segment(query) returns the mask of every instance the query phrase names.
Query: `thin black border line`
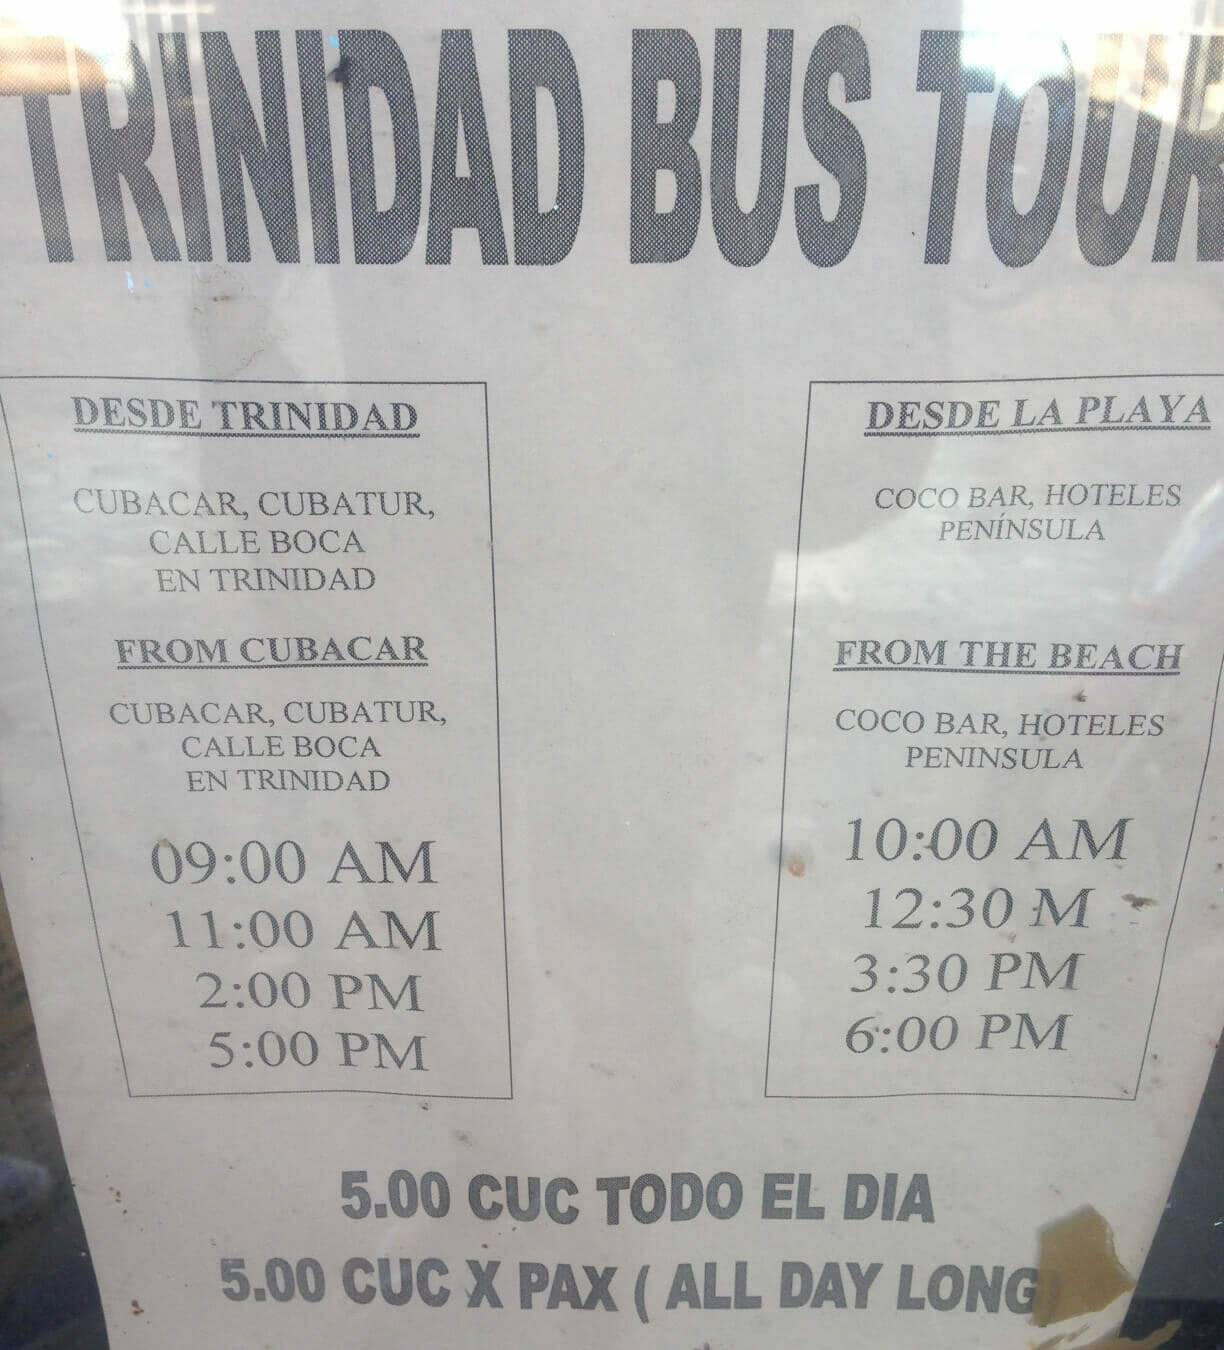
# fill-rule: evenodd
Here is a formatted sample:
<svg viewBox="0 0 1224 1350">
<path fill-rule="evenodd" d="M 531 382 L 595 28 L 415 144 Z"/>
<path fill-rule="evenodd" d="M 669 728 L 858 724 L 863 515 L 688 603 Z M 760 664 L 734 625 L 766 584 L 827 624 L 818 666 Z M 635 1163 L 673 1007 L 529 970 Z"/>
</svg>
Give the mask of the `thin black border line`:
<svg viewBox="0 0 1224 1350">
<path fill-rule="evenodd" d="M 6 408 L 0 391 L 0 412 L 10 453 L 18 504 L 26 550 L 35 620 L 69 803 L 95 939 L 127 1092 L 130 1099 L 132 1092 L 127 1063 L 101 940 L 94 901 L 62 735 L 57 703 L 47 655 L 40 607 L 21 484 Z"/>
<path fill-rule="evenodd" d="M 270 378 L 248 379 L 229 377 L 207 377 L 187 374 L 172 376 L 151 376 L 127 374 L 83 374 L 62 372 L 58 373 L 25 374 L 17 373 L 3 375 L 0 379 L 9 382 L 21 380 L 54 380 L 77 379 L 95 381 L 107 380 L 170 383 L 274 385 L 279 386 L 312 386 L 339 385 L 349 387 L 401 386 L 422 387 L 483 387 L 488 382 L 480 380 L 360 380 L 339 378 L 313 379 L 276 379 Z"/>
<path fill-rule="evenodd" d="M 1193 809 L 1189 831 L 1171 914 L 1166 931 L 1152 1008 L 1133 1095 L 1138 1096 L 1146 1061 L 1164 975 L 1164 969 L 1193 842 L 1194 835 L 1211 757 L 1221 686 L 1224 676 L 1224 655 L 1222 655 L 1220 668 L 1217 677 L 1202 771 Z"/>
<path fill-rule="evenodd" d="M 233 440 L 247 439 L 330 440 L 419 440 L 422 432 L 363 432 L 347 431 L 325 432 L 252 431 L 192 429 L 171 427 L 151 429 L 124 427 L 111 427 L 77 426 L 72 429 L 74 434 L 107 434 L 143 437 L 218 438 Z"/>
<path fill-rule="evenodd" d="M 1002 1099 L 1067 1100 L 1088 1100 L 1134 1102 L 1134 1097 L 1114 1095 L 1073 1093 L 1040 1093 L 951 1091 L 871 1093 L 859 1094 L 824 1094 L 815 1096 L 806 1094 L 771 1094 L 770 1100 L 829 1101 L 855 1101 L 894 1098 L 937 1097 L 968 1097 Z"/>
<path fill-rule="evenodd" d="M 378 386 L 479 388 L 483 390 L 486 449 L 486 478 L 488 490 L 495 684 L 494 688 L 499 839 L 499 863 L 502 903 L 504 980 L 506 989 L 507 1066 L 510 1084 L 510 1095 L 450 1094 L 435 1092 L 396 1092 L 385 1089 L 337 1088 L 257 1089 L 226 1092 L 138 1093 L 132 1090 L 101 940 L 66 758 L 52 679 L 48 663 L 18 468 L 3 397 L 0 392 L 0 413 L 8 442 L 25 542 L 35 617 L 70 806 L 93 928 L 129 1099 L 250 1096 L 259 1095 L 295 1096 L 328 1093 L 430 1098 L 437 1100 L 513 1101 L 508 952 L 503 838 L 499 684 L 498 667 L 495 576 L 493 568 L 491 457 L 487 381 L 305 380 L 250 380 L 219 378 L 181 377 L 182 383 L 231 384 Z M 70 379 L 157 382 L 175 382 L 179 377 L 41 374 L 0 376 L 0 391 L 6 383 L 23 380 L 66 380 Z M 124 671 L 141 667 L 123 667 Z"/>
<path fill-rule="evenodd" d="M 170 673 L 202 671 L 217 672 L 231 670 L 298 670 L 309 669 L 326 670 L 351 669 L 386 669 L 429 668 L 429 662 L 370 662 L 339 662 L 317 663 L 296 662 L 192 664 L 116 665 L 113 670 L 120 673 L 153 672 Z"/>
<path fill-rule="evenodd" d="M 835 666 L 829 668 L 829 673 L 867 674 L 872 673 L 930 673 L 944 675 L 1004 675 L 1095 678 L 1121 677 L 1142 678 L 1175 677 L 1181 675 L 1181 670 L 1106 670 L 1090 671 L 1070 669 L 1039 669 L 992 667 L 887 666 Z M 176 667 L 169 666 L 163 668 L 172 670 Z M 183 669 L 194 668 L 185 665 Z"/>
<path fill-rule="evenodd" d="M 810 380 L 809 386 L 951 385 L 988 384 L 1031 384 L 1096 380 L 1187 379 L 1224 379 L 1224 372 L 1217 371 L 1143 372 L 1012 377 L 979 376 L 950 379 L 928 378 L 914 379 L 890 376 L 873 378 L 834 380 Z"/>
<path fill-rule="evenodd" d="M 860 434 L 860 439 L 883 438 L 904 439 L 937 437 L 943 439 L 1018 435 L 1071 434 L 1130 432 L 1161 432 L 1210 433 L 1215 429 L 1212 423 L 1196 425 L 1160 423 L 1130 424 L 1100 424 L 1055 425 L 1046 427 L 1026 425 L 986 429 L 952 430 L 945 428 L 910 430 L 865 429 Z M 153 431 L 140 434 L 158 434 Z M 249 435 L 257 433 L 238 433 Z"/>
<path fill-rule="evenodd" d="M 490 575 L 492 607 L 496 760 L 499 834 L 499 862 L 502 908 L 504 977 L 506 1006 L 506 1045 L 509 1082 L 509 1100 L 514 1100 L 514 1090 L 507 910 L 505 880 L 503 799 L 500 712 L 500 675 L 496 593 L 496 582 L 491 467 L 491 440 L 487 382 L 483 382 L 486 443 L 486 463 L 488 488 Z"/>
<path fill-rule="evenodd" d="M 1224 678 L 1224 659 L 1222 655 L 1213 702 L 1204 761 L 1173 906 L 1166 933 L 1147 1032 L 1132 1096 L 1061 1093 L 1004 1093 L 948 1091 L 850 1094 L 772 1094 L 768 1091 L 783 861 L 781 829 L 780 833 L 774 947 L 771 975 L 769 1021 L 765 1073 L 765 1098 L 772 1100 L 866 1100 L 908 1097 L 968 1097 L 1137 1102 L 1163 980 L 1164 968 L 1191 849 L 1211 754 L 1221 683 Z M 805 429 L 799 517 L 799 537 L 796 548 L 795 582 L 786 713 L 786 737 L 783 751 L 782 826 L 784 830 L 786 782 L 789 745 L 789 728 L 798 596 L 798 574 L 802 529 L 803 498 L 811 422 L 812 393 L 816 387 L 877 386 L 888 384 L 933 385 L 1000 384 L 1033 384 L 1098 379 L 1220 379 L 1219 373 L 1158 373 L 1146 375 L 1118 375 L 984 378 L 943 380 L 864 379 L 860 380 L 813 380 L 808 382 L 808 421 Z M 1102 674 L 1106 672 L 1078 672 L 1082 674 Z M 1001 671 L 997 673 L 1030 673 Z"/>
<path fill-rule="evenodd" d="M 784 863 L 784 840 L 789 736 L 798 598 L 798 578 L 803 525 L 803 511 L 811 420 L 813 385 L 809 384 L 807 403 L 796 537 L 792 614 L 792 623 L 783 747 L 782 779 L 778 844 L 778 870 L 776 890 L 774 931 L 764 1083 L 764 1097 L 769 1099 L 769 1076 L 771 1064 L 772 1038 L 778 943 L 779 934 L 782 875 Z"/>
<path fill-rule="evenodd" d="M 398 1098 L 423 1098 L 433 1100 L 509 1101 L 514 1099 L 509 1095 L 471 1094 L 449 1094 L 424 1091 L 414 1092 L 399 1092 L 389 1089 L 347 1088 L 305 1088 L 301 1089 L 254 1089 L 244 1090 L 183 1093 L 129 1093 L 131 1099 L 176 1099 L 210 1097 L 269 1096 L 293 1096 L 327 1094 L 338 1095 L 373 1095 Z"/>
</svg>

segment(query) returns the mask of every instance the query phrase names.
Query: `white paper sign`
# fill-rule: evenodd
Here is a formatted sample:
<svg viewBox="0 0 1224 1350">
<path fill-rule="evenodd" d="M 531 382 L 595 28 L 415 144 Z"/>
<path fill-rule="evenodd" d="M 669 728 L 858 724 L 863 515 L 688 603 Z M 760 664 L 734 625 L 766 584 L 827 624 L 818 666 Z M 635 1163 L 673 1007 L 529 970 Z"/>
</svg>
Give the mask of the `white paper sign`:
<svg viewBox="0 0 1224 1350">
<path fill-rule="evenodd" d="M 5 646 L 0 862 L 60 1125 L 115 1347 L 398 1346 L 1084 1346 L 1116 1332 L 1164 1203 L 1220 1030 L 1221 763 L 1224 381 L 1213 353 L 1224 242 L 1224 18 L 1135 3 L 1025 11 L 969 0 L 863 13 L 789 4 L 764 19 L 727 0 L 607 10 L 489 5 L 24 6 L 9 0 L 0 29 L 0 393 L 11 472 L 0 496 Z"/>
</svg>

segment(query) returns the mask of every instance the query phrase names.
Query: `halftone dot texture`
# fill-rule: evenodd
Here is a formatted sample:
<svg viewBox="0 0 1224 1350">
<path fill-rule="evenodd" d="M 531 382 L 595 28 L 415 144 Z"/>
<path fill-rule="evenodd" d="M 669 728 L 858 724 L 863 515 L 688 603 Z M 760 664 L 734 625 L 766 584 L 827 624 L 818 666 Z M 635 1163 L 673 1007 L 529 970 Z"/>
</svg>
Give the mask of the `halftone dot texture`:
<svg viewBox="0 0 1224 1350">
<path fill-rule="evenodd" d="M 414 89 L 403 53 L 389 34 L 376 30 L 342 30 L 338 37 L 343 89 L 345 130 L 349 169 L 355 260 L 361 264 L 388 265 L 400 261 L 411 250 L 419 227 L 422 191 L 420 131 Z M 375 87 L 383 93 L 392 128 L 394 196 L 385 209 L 378 209 L 370 92 Z"/>
<path fill-rule="evenodd" d="M 754 266 L 765 257 L 777 232 L 785 193 L 793 37 L 792 30 L 770 30 L 767 43 L 759 185 L 755 205 L 747 212 L 739 207 L 736 178 L 740 108 L 741 32 L 737 29 L 719 29 L 716 35 L 712 114 L 710 187 L 712 219 L 720 250 L 729 261 L 739 266 Z"/>
<path fill-rule="evenodd" d="M 550 29 L 512 29 L 508 37 L 514 208 L 514 243 L 516 264 L 555 265 L 568 255 L 576 239 L 583 204 L 585 147 L 582 97 L 577 71 L 569 49 L 561 35 Z M 538 132 L 535 91 L 542 86 L 550 91 L 557 106 L 559 187 L 551 210 L 539 210 Z"/>
<path fill-rule="evenodd" d="M 1005 84 L 998 94 L 987 165 L 986 208 L 988 233 L 996 256 L 1009 267 L 1025 266 L 1036 258 L 1052 233 L 1060 211 L 1070 165 L 1075 122 L 1075 87 L 1072 67 L 1065 45 L 1061 44 L 1063 71 L 1044 77 L 1025 91 L 1017 92 Z M 1015 174 L 1018 139 L 1024 107 L 1038 88 L 1044 91 L 1047 108 L 1046 147 L 1035 200 L 1027 212 L 1018 210 L 1015 203 Z"/>
<path fill-rule="evenodd" d="M 21 96 L 36 192 L 48 260 L 52 262 L 71 262 L 74 256 L 64 202 L 49 105 L 49 94 L 65 95 L 70 93 L 65 45 L 60 38 L 8 37 L 0 46 L 0 96 Z M 31 77 L 36 72 L 37 88 L 31 86 Z"/>
<path fill-rule="evenodd" d="M 190 261 L 212 261 L 212 248 L 198 129 L 185 33 L 160 33 L 158 38 L 182 212 L 187 256 Z"/>
<path fill-rule="evenodd" d="M 857 237 L 865 209 L 867 190 L 867 158 L 862 138 L 854 123 L 831 102 L 829 93 L 834 74 L 841 76 L 846 102 L 862 101 L 871 97 L 871 72 L 866 44 L 858 30 L 842 24 L 825 31 L 812 51 L 804 81 L 803 99 L 805 136 L 812 154 L 838 177 L 839 197 L 836 214 L 826 220 L 822 207 L 819 184 L 802 184 L 795 192 L 796 227 L 801 248 L 807 260 L 821 267 L 834 267 L 847 256 Z"/>
<path fill-rule="evenodd" d="M 126 120 L 119 126 L 112 124 L 107 92 L 107 76 L 93 57 L 78 49 L 76 59 L 81 106 L 94 189 L 106 255 L 109 261 L 129 261 L 132 255 L 121 181 L 126 181 L 156 261 L 179 261 L 180 255 L 162 195 L 147 163 L 153 149 L 156 129 L 152 87 L 147 68 L 135 43 L 129 43 L 125 61 L 130 78 L 121 84 L 126 103 Z"/>
<path fill-rule="evenodd" d="M 318 30 L 298 30 L 296 42 L 306 155 L 307 180 L 311 211 L 313 257 L 317 263 L 334 264 L 339 262 L 338 226 L 326 71 L 322 35 Z"/>
<path fill-rule="evenodd" d="M 1190 180 L 1195 179 L 1198 187 L 1197 256 L 1198 261 L 1219 261 L 1224 259 L 1224 162 L 1224 115 L 1219 116 L 1211 127 L 1201 126 L 1208 87 L 1218 84 L 1224 74 L 1224 37 L 1195 35 L 1191 40 L 1179 112 L 1153 251 L 1153 261 L 1171 261 L 1175 259 L 1187 209 Z"/>
<path fill-rule="evenodd" d="M 426 264 L 450 263 L 453 230 L 473 227 L 478 233 L 483 263 L 504 265 L 509 263 L 476 59 L 470 30 L 444 30 L 442 35 L 437 102 L 437 109 L 426 256 Z M 470 174 L 460 177 L 456 172 L 459 134 L 462 123 Z"/>
<path fill-rule="evenodd" d="M 257 60 L 265 126 L 261 134 L 227 34 L 210 30 L 201 34 L 225 228 L 227 256 L 230 261 L 251 260 L 244 173 L 248 175 L 278 263 L 299 261 L 298 227 L 280 37 L 274 30 L 261 30 L 256 33 Z"/>
<path fill-rule="evenodd" d="M 922 92 L 940 93 L 938 122 L 924 260 L 928 265 L 949 263 L 958 192 L 968 92 L 986 93 L 994 89 L 994 73 L 975 67 L 964 68 L 961 56 L 962 35 L 957 31 L 923 30 L 916 88 Z"/>
<path fill-rule="evenodd" d="M 688 255 L 696 238 L 702 209 L 702 176 L 699 162 L 691 141 L 700 109 L 702 79 L 700 57 L 694 38 L 684 29 L 635 30 L 633 37 L 631 208 L 631 263 L 655 263 L 676 261 Z M 672 170 L 676 180 L 676 202 L 668 212 L 656 211 L 656 169 Z M 659 124 L 659 83 L 670 80 L 676 91 L 674 118 L 667 123 Z"/>
</svg>

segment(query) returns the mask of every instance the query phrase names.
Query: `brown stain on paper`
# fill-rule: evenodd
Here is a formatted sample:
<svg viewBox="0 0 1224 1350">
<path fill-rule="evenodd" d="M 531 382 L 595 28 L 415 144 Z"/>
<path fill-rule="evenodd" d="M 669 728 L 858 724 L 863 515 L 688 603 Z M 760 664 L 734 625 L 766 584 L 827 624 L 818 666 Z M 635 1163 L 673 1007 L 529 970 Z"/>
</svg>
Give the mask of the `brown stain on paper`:
<svg viewBox="0 0 1224 1350">
<path fill-rule="evenodd" d="M 1038 1270 L 1031 1321 L 1037 1328 L 1102 1311 L 1121 1295 L 1134 1288 L 1135 1280 L 1117 1259 L 1110 1225 L 1092 1206 L 1084 1206 L 1040 1231 Z M 1156 1350 L 1172 1339 L 1182 1324 L 1174 1320 L 1140 1341 L 1114 1337 L 1084 1346 L 1081 1350 Z M 1056 1336 L 1035 1346 L 1033 1350 L 1056 1350 L 1077 1340 L 1079 1331 Z"/>
<path fill-rule="evenodd" d="M 1039 1236 L 1038 1274 L 1034 1299 L 1032 1322 L 1039 1327 L 1103 1310 L 1119 1296 L 1134 1287 L 1134 1280 L 1119 1262 L 1114 1249 L 1112 1231 L 1103 1217 L 1092 1206 L 1084 1206 L 1043 1229 Z"/>
</svg>

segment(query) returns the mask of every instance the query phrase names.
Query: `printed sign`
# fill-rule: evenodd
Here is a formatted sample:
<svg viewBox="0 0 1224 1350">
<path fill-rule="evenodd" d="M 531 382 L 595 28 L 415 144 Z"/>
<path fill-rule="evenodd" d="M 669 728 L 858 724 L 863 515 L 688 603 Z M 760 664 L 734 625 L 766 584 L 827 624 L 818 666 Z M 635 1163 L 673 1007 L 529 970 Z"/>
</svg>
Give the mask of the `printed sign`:
<svg viewBox="0 0 1224 1350">
<path fill-rule="evenodd" d="M 0 398 L 4 420 L 0 865 L 62 1135 L 115 1347 L 396 1346 L 1082 1346 L 1115 1336 L 1163 1206 L 1224 1017 L 1219 978 L 1224 792 L 1217 719 L 1223 657 L 1224 379 L 1213 353 L 1224 234 L 1224 15 L 1137 4 L 1015 10 L 975 0 L 869 14 L 787 3 L 763 22 L 730 1 L 655 3 L 638 12 L 494 6 L 39 5 L 9 0 L 0 19 Z"/>
</svg>

